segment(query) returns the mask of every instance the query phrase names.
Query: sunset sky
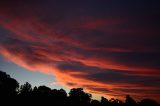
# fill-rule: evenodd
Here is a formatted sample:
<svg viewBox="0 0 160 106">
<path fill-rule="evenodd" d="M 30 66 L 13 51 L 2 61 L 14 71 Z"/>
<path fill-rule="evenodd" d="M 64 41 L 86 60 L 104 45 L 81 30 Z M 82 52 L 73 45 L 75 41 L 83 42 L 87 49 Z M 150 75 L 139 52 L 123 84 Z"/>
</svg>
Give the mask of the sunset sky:
<svg viewBox="0 0 160 106">
<path fill-rule="evenodd" d="M 71 88 L 82 87 L 87 91 L 94 94 L 94 99 L 98 95 L 102 95 L 111 98 L 111 97 L 118 98 L 124 98 L 126 94 L 129 94 L 136 99 L 151 98 L 160 101 L 160 23 L 160 0 L 0 0 L 0 69 L 6 72 L 22 84 L 28 81 L 34 86 L 45 85 L 55 89 L 63 88 L 68 91 Z"/>
</svg>

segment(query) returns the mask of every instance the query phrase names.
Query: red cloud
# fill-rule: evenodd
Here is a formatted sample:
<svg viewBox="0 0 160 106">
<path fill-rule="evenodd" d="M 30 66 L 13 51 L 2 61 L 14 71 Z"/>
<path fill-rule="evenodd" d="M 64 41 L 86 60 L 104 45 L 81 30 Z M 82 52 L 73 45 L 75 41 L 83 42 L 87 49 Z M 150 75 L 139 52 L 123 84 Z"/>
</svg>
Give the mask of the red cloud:
<svg viewBox="0 0 160 106">
<path fill-rule="evenodd" d="M 93 17 L 86 17 L 82 19 L 78 17 L 74 19 L 58 19 L 52 16 L 46 17 L 44 18 L 51 18 L 51 22 L 47 22 L 43 21 L 42 15 L 35 12 L 31 13 L 30 14 L 28 10 L 26 15 L 23 14 L 23 17 L 11 14 L 11 10 L 1 12 L 3 17 L 0 17 L 0 22 L 2 26 L 3 38 L 0 42 L 0 53 L 8 59 L 18 65 L 28 69 L 32 71 L 39 71 L 46 74 L 50 74 L 56 77 L 57 81 L 62 84 L 69 87 L 81 87 L 85 88 L 89 91 L 98 94 L 108 95 L 111 97 L 117 97 L 122 98 L 125 94 L 129 94 L 133 95 L 138 98 L 151 96 L 157 100 L 160 95 L 156 93 L 160 87 L 158 84 L 160 79 L 159 78 L 160 74 L 159 70 L 160 68 L 157 64 L 159 63 L 159 49 L 157 49 L 160 44 L 150 44 L 150 40 L 157 42 L 157 34 L 154 30 L 150 30 L 146 32 L 144 30 L 148 29 L 148 27 L 144 28 L 144 29 L 140 27 L 138 28 L 132 26 L 132 23 L 126 22 L 130 19 L 125 19 Z M 155 84 L 150 84 L 149 86 L 148 82 L 154 81 Z M 146 92 L 142 92 L 143 89 Z M 13 14 L 15 11 L 13 9 Z M 152 33 L 154 35 L 151 37 Z"/>
</svg>

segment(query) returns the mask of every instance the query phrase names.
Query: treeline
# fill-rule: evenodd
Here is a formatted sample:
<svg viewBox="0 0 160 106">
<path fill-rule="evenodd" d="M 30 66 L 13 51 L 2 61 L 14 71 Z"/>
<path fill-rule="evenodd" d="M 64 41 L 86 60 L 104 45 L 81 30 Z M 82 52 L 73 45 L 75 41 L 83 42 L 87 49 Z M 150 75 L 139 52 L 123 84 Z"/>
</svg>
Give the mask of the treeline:
<svg viewBox="0 0 160 106">
<path fill-rule="evenodd" d="M 113 98 L 109 100 L 103 97 L 102 96 L 100 101 L 92 99 L 92 95 L 88 93 L 84 92 L 82 88 L 75 88 L 71 89 L 68 95 L 67 94 L 65 90 L 61 89 L 59 90 L 50 88 L 45 86 L 41 86 L 32 88 L 31 83 L 30 85 L 27 81 L 24 85 L 19 86 L 19 84 L 16 80 L 12 78 L 4 72 L 0 71 L 0 106 L 13 106 L 11 105 L 18 106 L 160 106 L 156 101 L 150 99 L 146 99 L 139 101 L 141 102 L 136 102 L 133 98 L 128 95 L 127 94 L 126 99 L 123 103 L 121 100 L 115 99 Z"/>
</svg>

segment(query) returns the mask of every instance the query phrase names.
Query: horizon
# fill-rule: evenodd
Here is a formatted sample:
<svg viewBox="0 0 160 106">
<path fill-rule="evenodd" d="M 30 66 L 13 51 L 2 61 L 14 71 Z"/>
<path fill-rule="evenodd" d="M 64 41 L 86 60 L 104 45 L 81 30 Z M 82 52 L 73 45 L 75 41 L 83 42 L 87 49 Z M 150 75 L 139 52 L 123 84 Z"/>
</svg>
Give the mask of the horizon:
<svg viewBox="0 0 160 106">
<path fill-rule="evenodd" d="M 103 97 L 104 98 L 110 102 L 113 103 L 110 101 L 114 100 L 117 100 L 123 102 L 121 103 L 126 103 L 127 96 L 128 96 L 133 99 L 136 103 L 139 103 L 144 100 L 151 100 L 157 102 L 159 105 L 158 101 L 156 101 L 152 99 L 148 98 L 144 98 L 141 100 L 137 100 L 130 95 L 128 94 L 129 95 L 124 95 L 126 96 L 122 99 L 112 98 L 108 98 L 104 96 L 100 95 L 99 96 L 101 97 L 97 98 L 96 98 L 92 95 L 95 95 L 86 91 L 84 90 L 86 89 L 80 88 L 71 88 L 67 90 L 66 90 L 63 88 L 55 88 L 51 86 L 52 87 L 50 87 L 46 85 L 40 85 L 36 86 L 35 84 L 35 86 L 31 85 L 31 83 L 27 81 L 26 82 L 22 84 L 18 82 L 17 82 L 19 87 L 15 89 L 15 90 L 17 94 L 17 96 L 21 95 L 22 92 L 23 94 L 23 90 L 21 89 L 25 89 L 26 90 L 28 86 L 24 86 L 26 85 L 30 85 L 31 91 L 24 92 L 26 93 L 26 94 L 30 92 L 35 92 L 35 88 L 38 89 L 41 87 L 46 87 L 50 89 L 51 91 L 56 90 L 63 90 L 68 94 L 65 96 L 70 97 L 70 96 L 69 92 L 70 93 L 72 89 L 82 89 L 82 91 L 83 91 L 87 94 L 91 95 L 91 99 L 90 103 L 91 102 L 95 100 L 98 100 L 100 103 Z M 2 75 L 2 72 L 4 74 L 3 78 L 5 77 L 5 74 L 10 76 L 8 78 L 8 79 L 18 81 L 10 75 L 4 71 L 0 70 L 0 74 Z"/>
</svg>

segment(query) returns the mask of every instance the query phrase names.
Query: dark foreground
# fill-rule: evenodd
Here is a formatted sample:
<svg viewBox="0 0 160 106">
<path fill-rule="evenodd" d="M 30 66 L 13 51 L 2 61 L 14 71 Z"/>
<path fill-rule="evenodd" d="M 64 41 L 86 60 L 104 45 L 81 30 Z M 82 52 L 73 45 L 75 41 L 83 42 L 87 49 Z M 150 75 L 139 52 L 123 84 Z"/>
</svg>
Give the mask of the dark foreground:
<svg viewBox="0 0 160 106">
<path fill-rule="evenodd" d="M 132 98 L 128 95 L 126 96 L 126 100 L 123 102 L 117 99 L 113 99 L 115 98 L 109 100 L 103 97 L 102 97 L 100 101 L 94 100 L 92 99 L 92 95 L 88 93 L 84 92 L 82 88 L 75 88 L 71 89 L 68 95 L 67 94 L 65 90 L 61 89 L 59 90 L 55 89 L 51 89 L 45 86 L 41 86 L 32 88 L 32 86 L 27 82 L 26 84 L 19 86 L 18 82 L 5 73 L 1 71 L 0 72 L 0 106 L 160 106 L 157 102 L 151 99 L 144 99 L 139 102 L 137 102 Z"/>
</svg>

